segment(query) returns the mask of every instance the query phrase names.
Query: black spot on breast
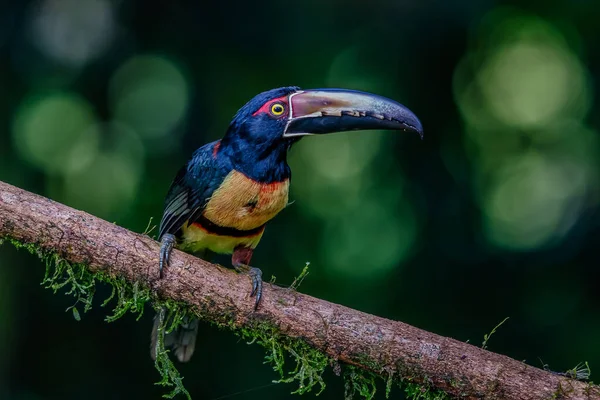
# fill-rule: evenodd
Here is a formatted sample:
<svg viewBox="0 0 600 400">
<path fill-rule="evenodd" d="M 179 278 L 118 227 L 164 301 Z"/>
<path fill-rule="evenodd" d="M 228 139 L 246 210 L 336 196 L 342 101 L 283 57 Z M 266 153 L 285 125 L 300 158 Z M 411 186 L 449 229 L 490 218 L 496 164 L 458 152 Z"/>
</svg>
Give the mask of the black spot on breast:
<svg viewBox="0 0 600 400">
<path fill-rule="evenodd" d="M 245 204 L 245 207 L 249 209 L 249 210 L 253 210 L 256 206 L 258 203 L 258 199 L 252 199 L 252 200 Z"/>
</svg>

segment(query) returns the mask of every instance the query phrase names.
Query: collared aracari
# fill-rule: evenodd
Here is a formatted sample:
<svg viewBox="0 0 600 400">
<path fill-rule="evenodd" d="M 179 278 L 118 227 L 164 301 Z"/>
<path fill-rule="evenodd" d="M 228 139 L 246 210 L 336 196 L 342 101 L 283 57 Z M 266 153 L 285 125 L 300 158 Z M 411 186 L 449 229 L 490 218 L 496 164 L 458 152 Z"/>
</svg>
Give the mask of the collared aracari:
<svg viewBox="0 0 600 400">
<path fill-rule="evenodd" d="M 179 170 L 167 194 L 159 232 L 160 245 L 159 270 L 162 277 L 173 247 L 195 254 L 207 259 L 210 253 L 232 254 L 232 265 L 239 272 L 246 272 L 252 280 L 251 296 L 255 296 L 255 309 L 260 302 L 262 291 L 261 270 L 250 266 L 251 257 L 265 230 L 265 224 L 287 206 L 291 173 L 287 160 L 287 153 L 291 146 L 303 136 L 325 134 L 351 130 L 380 129 L 410 131 L 423 135 L 422 125 L 417 117 L 404 106 L 392 100 L 365 92 L 337 89 L 302 90 L 297 87 L 284 87 L 260 93 L 238 111 L 222 139 L 199 147 L 184 167 Z M 194 351 L 198 320 L 190 320 L 165 337 L 165 345 L 173 347 L 177 358 L 182 362 L 188 361 Z M 156 351 L 157 321 L 152 336 L 152 356 Z"/>
</svg>

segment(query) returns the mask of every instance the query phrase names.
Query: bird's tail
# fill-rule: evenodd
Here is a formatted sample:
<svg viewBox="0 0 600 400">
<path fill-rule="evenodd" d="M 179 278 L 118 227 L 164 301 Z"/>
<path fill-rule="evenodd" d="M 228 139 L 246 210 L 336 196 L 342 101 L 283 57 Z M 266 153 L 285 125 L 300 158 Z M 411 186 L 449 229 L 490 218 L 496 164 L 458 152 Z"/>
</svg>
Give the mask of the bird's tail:
<svg viewBox="0 0 600 400">
<path fill-rule="evenodd" d="M 186 362 L 190 360 L 195 348 L 196 339 L 198 332 L 199 320 L 194 318 L 185 317 L 178 327 L 164 336 L 164 348 L 172 348 L 179 362 Z M 166 311 L 164 308 L 154 317 L 154 323 L 151 335 L 151 356 L 155 361 L 158 348 L 158 341 L 159 327 L 161 324 L 161 319 L 165 318 Z"/>
</svg>

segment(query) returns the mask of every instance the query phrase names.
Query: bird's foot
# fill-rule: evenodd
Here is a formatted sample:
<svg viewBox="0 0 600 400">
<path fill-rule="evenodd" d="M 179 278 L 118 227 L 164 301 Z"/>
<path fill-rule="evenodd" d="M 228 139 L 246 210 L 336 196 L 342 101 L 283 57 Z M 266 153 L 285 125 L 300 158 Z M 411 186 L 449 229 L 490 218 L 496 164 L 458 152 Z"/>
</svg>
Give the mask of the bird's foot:
<svg viewBox="0 0 600 400">
<path fill-rule="evenodd" d="M 174 234 L 165 234 L 162 238 L 161 243 L 159 263 L 159 275 L 162 280 L 163 276 L 163 270 L 165 266 L 169 266 L 169 262 L 171 253 L 176 241 Z"/>
<path fill-rule="evenodd" d="M 248 275 L 251 279 L 252 283 L 252 290 L 250 296 L 256 296 L 254 310 L 257 309 L 262 296 L 262 271 L 258 268 L 252 267 L 248 265 L 244 264 L 239 264 L 234 266 L 235 270 L 239 273 L 244 273 Z"/>
</svg>

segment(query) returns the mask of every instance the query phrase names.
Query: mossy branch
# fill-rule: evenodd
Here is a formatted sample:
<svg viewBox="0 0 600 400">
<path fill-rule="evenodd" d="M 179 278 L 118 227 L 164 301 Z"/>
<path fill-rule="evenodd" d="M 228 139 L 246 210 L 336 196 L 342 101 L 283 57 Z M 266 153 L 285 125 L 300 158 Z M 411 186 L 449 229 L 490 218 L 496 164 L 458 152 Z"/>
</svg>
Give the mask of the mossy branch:
<svg viewBox="0 0 600 400">
<path fill-rule="evenodd" d="M 404 392 L 412 398 L 444 398 L 445 393 L 454 397 L 478 399 L 600 399 L 600 389 L 592 384 L 540 369 L 462 342 L 430 333 L 397 321 L 392 321 L 266 283 L 260 308 L 253 313 L 253 299 L 248 297 L 248 280 L 230 270 L 175 250 L 165 279 L 159 279 L 157 271 L 159 244 L 152 239 L 0 181 L 0 237 L 25 244 L 55 265 L 48 270 L 45 284 L 56 290 L 66 286 L 78 301 L 73 307 L 75 317 L 80 316 L 76 306 L 80 302 L 85 312 L 91 305 L 95 279 L 113 284 L 117 305 L 109 321 L 130 311 L 139 314 L 148 300 L 154 301 L 156 309 L 167 311 L 160 329 L 169 330 L 189 311 L 204 320 L 232 330 L 249 341 L 259 343 L 267 349 L 267 359 L 281 375 L 281 382 L 299 381 L 298 393 L 324 388 L 321 372 L 330 365 L 338 375 L 344 370 L 347 398 L 355 394 L 372 399 L 376 389 L 375 378 L 383 378 L 388 395 L 393 383 L 404 383 Z M 187 393 L 166 354 L 159 349 L 157 366 L 168 379 L 159 383 L 176 387 L 172 394 Z M 284 371 L 284 362 L 292 359 L 293 371 Z"/>
</svg>

